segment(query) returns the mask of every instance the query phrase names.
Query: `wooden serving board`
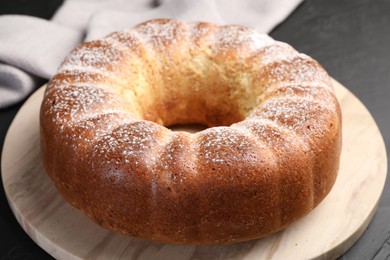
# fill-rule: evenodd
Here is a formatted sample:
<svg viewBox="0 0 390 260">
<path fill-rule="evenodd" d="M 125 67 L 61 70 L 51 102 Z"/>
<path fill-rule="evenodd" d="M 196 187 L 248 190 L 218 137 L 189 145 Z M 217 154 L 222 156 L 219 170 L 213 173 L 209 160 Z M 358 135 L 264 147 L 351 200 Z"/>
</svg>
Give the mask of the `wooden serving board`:
<svg viewBox="0 0 390 260">
<path fill-rule="evenodd" d="M 65 201 L 57 192 L 45 172 L 40 158 L 39 111 L 44 91 L 44 86 L 33 94 L 17 114 L 7 134 L 2 155 L 2 175 L 5 191 L 11 208 L 20 224 L 32 239 L 56 259 L 77 259 L 81 258 L 98 259 L 268 259 L 291 259 L 336 258 L 346 251 L 359 237 L 366 228 L 374 213 L 384 186 L 387 170 L 387 161 L 385 147 L 381 134 L 371 115 L 360 101 L 344 87 L 335 81 L 336 92 L 342 107 L 343 117 L 343 147 L 339 174 L 335 186 L 327 197 L 314 211 L 285 230 L 263 239 L 230 245 L 206 246 L 180 246 L 161 244 L 108 232 L 97 225 Z"/>
</svg>

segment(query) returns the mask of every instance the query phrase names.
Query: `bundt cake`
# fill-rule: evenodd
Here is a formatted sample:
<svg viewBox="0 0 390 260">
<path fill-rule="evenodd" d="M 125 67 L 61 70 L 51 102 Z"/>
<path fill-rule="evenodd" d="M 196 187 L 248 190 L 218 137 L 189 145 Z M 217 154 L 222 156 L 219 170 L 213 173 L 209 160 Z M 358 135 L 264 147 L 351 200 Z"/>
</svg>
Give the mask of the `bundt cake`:
<svg viewBox="0 0 390 260">
<path fill-rule="evenodd" d="M 237 25 L 220 26 L 202 22 L 185 23 L 168 19 L 157 19 L 140 24 L 131 29 L 112 33 L 103 39 L 82 43 L 69 54 L 54 77 L 48 83 L 40 113 L 42 159 L 47 172 L 64 198 L 104 228 L 133 236 L 166 243 L 185 244 L 207 244 L 230 243 L 260 238 L 281 230 L 316 207 L 330 191 L 337 176 L 341 145 L 341 112 L 327 72 L 313 59 L 296 51 L 288 44 L 276 41 L 253 29 Z M 167 126 L 191 123 L 203 124 L 209 128 L 196 133 L 169 130 Z"/>
</svg>

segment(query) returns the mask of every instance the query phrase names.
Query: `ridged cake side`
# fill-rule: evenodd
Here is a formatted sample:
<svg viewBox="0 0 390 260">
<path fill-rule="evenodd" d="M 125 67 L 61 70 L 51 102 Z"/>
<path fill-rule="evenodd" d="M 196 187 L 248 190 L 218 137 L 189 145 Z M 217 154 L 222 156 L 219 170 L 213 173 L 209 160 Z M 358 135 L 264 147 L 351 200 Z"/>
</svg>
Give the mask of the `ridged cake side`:
<svg viewBox="0 0 390 260">
<path fill-rule="evenodd" d="M 280 230 L 309 212 L 320 203 L 332 187 L 337 175 L 341 144 L 341 112 L 328 75 L 318 63 L 309 57 L 299 53 L 287 44 L 276 41 L 249 28 L 235 25 L 219 26 L 207 23 L 186 23 L 165 19 L 147 21 L 132 29 L 114 33 L 100 40 L 84 43 L 72 51 L 48 85 L 41 109 L 41 133 L 42 155 L 46 170 L 61 193 L 67 200 L 105 228 L 133 236 L 164 242 L 182 244 L 205 244 L 230 243 L 263 237 Z M 170 131 L 165 125 L 196 123 L 208 125 L 208 129 L 194 134 Z"/>
</svg>

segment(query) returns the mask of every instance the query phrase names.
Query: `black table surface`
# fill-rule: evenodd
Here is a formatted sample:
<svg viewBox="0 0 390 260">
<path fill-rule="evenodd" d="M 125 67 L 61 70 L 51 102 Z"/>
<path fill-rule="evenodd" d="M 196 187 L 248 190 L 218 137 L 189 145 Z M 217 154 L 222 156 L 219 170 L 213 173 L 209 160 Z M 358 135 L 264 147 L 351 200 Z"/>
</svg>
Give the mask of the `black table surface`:
<svg viewBox="0 0 390 260">
<path fill-rule="evenodd" d="M 380 129 L 388 150 L 390 141 L 390 0 L 309 0 L 303 2 L 287 19 L 270 33 L 273 38 L 289 43 L 298 50 L 311 56 L 317 60 L 326 68 L 330 75 L 344 85 L 362 101 L 374 117 Z M 340 259 L 390 259 L 390 185 L 388 179 L 377 211 L 371 223 L 361 237 Z M 0 185 L 0 259 L 50 259 L 49 255 L 33 242 L 18 224 L 10 209 L 5 196 L 3 185 Z M 34 1 L 14 0 L 1 0 L 0 5 L 0 14 L 25 14 L 50 19 L 62 0 L 38 0 Z M 0 147 L 2 148 L 6 132 L 18 110 L 24 104 L 22 102 L 5 109 L 0 109 Z"/>
</svg>

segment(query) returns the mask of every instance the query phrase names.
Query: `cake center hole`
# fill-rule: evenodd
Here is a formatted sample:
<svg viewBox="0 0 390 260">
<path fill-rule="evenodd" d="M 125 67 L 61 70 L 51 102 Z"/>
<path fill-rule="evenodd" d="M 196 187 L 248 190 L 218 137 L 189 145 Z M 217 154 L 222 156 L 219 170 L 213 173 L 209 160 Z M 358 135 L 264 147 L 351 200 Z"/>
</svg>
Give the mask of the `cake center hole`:
<svg viewBox="0 0 390 260">
<path fill-rule="evenodd" d="M 183 131 L 191 133 L 195 133 L 199 132 L 208 128 L 208 126 L 201 124 L 176 124 L 174 125 L 168 127 L 168 128 L 173 131 Z"/>
</svg>

